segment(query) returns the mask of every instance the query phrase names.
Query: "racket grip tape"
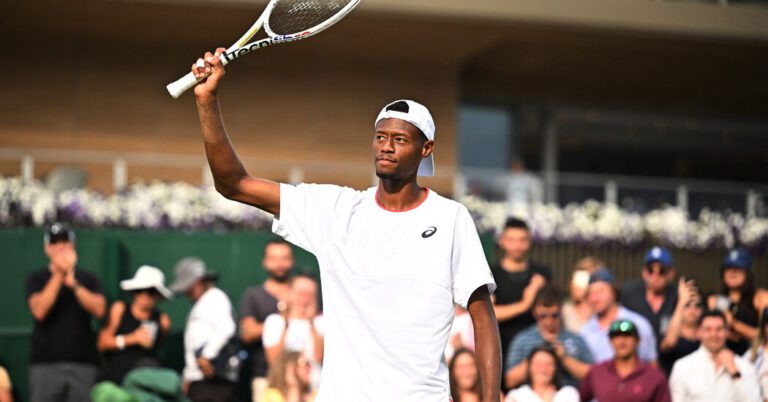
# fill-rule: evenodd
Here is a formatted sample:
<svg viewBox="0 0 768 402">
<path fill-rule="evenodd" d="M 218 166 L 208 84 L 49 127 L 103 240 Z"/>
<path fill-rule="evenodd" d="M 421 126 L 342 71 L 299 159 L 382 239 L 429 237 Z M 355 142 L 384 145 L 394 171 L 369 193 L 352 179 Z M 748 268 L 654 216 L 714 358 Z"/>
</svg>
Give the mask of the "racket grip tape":
<svg viewBox="0 0 768 402">
<path fill-rule="evenodd" d="M 185 92 L 195 86 L 199 82 L 203 80 L 204 78 L 197 79 L 191 71 L 185 75 L 174 82 L 167 85 L 166 88 L 172 97 L 176 99 L 180 96 Z M 221 55 L 220 58 L 222 62 L 222 65 L 226 65 L 230 61 L 224 56 L 226 55 Z"/>
<path fill-rule="evenodd" d="M 191 71 L 185 75 L 174 82 L 167 85 L 166 87 L 171 96 L 176 99 L 180 96 L 185 92 L 196 85 L 203 78 L 197 79 Z"/>
</svg>

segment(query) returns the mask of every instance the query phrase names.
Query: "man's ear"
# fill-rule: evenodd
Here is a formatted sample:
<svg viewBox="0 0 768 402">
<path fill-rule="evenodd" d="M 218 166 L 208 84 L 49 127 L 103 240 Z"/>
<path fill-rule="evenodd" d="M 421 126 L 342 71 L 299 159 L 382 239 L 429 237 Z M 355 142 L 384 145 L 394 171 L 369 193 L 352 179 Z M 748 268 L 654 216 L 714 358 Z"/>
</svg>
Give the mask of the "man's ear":
<svg viewBox="0 0 768 402">
<path fill-rule="evenodd" d="M 428 140 L 426 141 L 425 141 L 422 147 L 422 158 L 429 156 L 433 152 L 435 144 L 434 141 Z"/>
</svg>

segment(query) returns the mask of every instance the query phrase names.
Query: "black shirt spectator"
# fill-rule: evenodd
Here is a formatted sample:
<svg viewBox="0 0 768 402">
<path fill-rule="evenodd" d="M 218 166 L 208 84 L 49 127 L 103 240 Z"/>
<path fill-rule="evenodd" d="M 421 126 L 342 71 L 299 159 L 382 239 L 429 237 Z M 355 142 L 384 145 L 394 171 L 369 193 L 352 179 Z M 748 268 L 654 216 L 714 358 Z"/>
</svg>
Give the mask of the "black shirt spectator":
<svg viewBox="0 0 768 402">
<path fill-rule="evenodd" d="M 269 315 L 278 312 L 278 300 L 261 286 L 247 288 L 242 297 L 240 308 L 240 313 L 241 317 L 254 317 L 259 323 L 263 323 Z M 260 340 L 249 344 L 250 355 L 252 361 L 253 377 L 267 377 L 268 365 L 263 344 Z"/>
<path fill-rule="evenodd" d="M 660 247 L 653 247 L 647 252 L 641 272 L 642 278 L 633 280 L 625 283 L 621 290 L 620 303 L 625 307 L 643 316 L 651 324 L 655 337 L 659 342 L 663 339 L 677 304 L 677 290 L 674 283 L 675 271 L 671 253 L 667 249 Z"/>
<path fill-rule="evenodd" d="M 505 270 L 498 264 L 492 264 L 491 271 L 498 288 L 495 293 L 495 304 L 499 305 L 510 304 L 520 302 L 523 298 L 523 293 L 526 287 L 530 284 L 532 276 L 535 274 L 541 275 L 549 281 L 552 276 L 550 268 L 543 264 L 538 263 L 534 261 L 530 261 L 527 268 L 521 272 L 510 272 Z M 499 325 L 500 337 L 502 345 L 503 356 L 506 356 L 506 352 L 515 335 L 531 326 L 536 322 L 530 312 L 525 313 L 504 321 L 499 321 Z"/>
<path fill-rule="evenodd" d="M 664 300 L 659 310 L 654 312 L 646 299 L 647 286 L 642 279 L 635 279 L 624 284 L 621 290 L 621 304 L 625 307 L 640 314 L 648 320 L 652 327 L 657 340 L 662 339 L 666 331 L 669 322 L 674 312 L 677 301 L 677 293 L 673 286 L 668 286 L 664 294 Z"/>
<path fill-rule="evenodd" d="M 76 299 L 73 289 L 62 286 L 54 303 L 50 310 L 42 321 L 35 320 L 33 330 L 30 363 L 69 362 L 89 363 L 95 365 L 99 363 L 99 357 L 96 347 L 96 336 L 91 324 L 91 316 Z M 45 268 L 31 274 L 27 279 L 26 288 L 27 299 L 34 293 L 41 292 L 50 279 L 52 275 L 49 269 Z M 103 288 L 97 277 L 76 267 L 74 275 L 78 284 L 95 293 L 103 294 Z"/>
<path fill-rule="evenodd" d="M 498 239 L 499 257 L 497 263 L 492 265 L 491 270 L 498 288 L 493 297 L 494 310 L 498 321 L 503 360 L 502 367 L 506 366 L 507 351 L 515 335 L 534 324 L 534 320 L 530 313 L 536 293 L 551 279 L 551 269 L 544 265 L 530 260 L 528 256 L 531 245 L 531 239 L 528 227 L 525 222 L 515 218 L 510 218 L 505 222 L 505 227 Z"/>
</svg>

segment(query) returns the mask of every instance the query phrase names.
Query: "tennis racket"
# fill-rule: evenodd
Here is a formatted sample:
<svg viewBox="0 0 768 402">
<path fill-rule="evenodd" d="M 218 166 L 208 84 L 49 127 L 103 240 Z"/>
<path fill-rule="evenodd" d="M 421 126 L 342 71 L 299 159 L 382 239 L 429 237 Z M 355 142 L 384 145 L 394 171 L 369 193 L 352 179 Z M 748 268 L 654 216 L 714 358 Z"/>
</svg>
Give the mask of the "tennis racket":
<svg viewBox="0 0 768 402">
<path fill-rule="evenodd" d="M 262 14 L 244 35 L 219 57 L 224 65 L 255 50 L 276 44 L 308 38 L 328 28 L 343 18 L 358 4 L 360 0 L 271 0 Z M 191 72 L 165 87 L 174 99 L 176 99 L 203 79 L 197 79 Z M 263 27 L 268 37 L 250 42 L 258 32 Z"/>
</svg>

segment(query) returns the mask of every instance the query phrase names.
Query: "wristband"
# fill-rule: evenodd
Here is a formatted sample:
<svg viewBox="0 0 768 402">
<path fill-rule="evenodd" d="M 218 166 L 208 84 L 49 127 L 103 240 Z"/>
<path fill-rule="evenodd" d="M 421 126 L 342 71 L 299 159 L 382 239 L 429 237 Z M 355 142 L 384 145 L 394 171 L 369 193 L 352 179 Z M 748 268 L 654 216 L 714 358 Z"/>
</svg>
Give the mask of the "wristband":
<svg viewBox="0 0 768 402">
<path fill-rule="evenodd" d="M 115 339 L 116 345 L 119 350 L 124 350 L 126 345 L 125 344 L 125 339 L 123 335 L 119 335 L 115 337 Z"/>
</svg>

